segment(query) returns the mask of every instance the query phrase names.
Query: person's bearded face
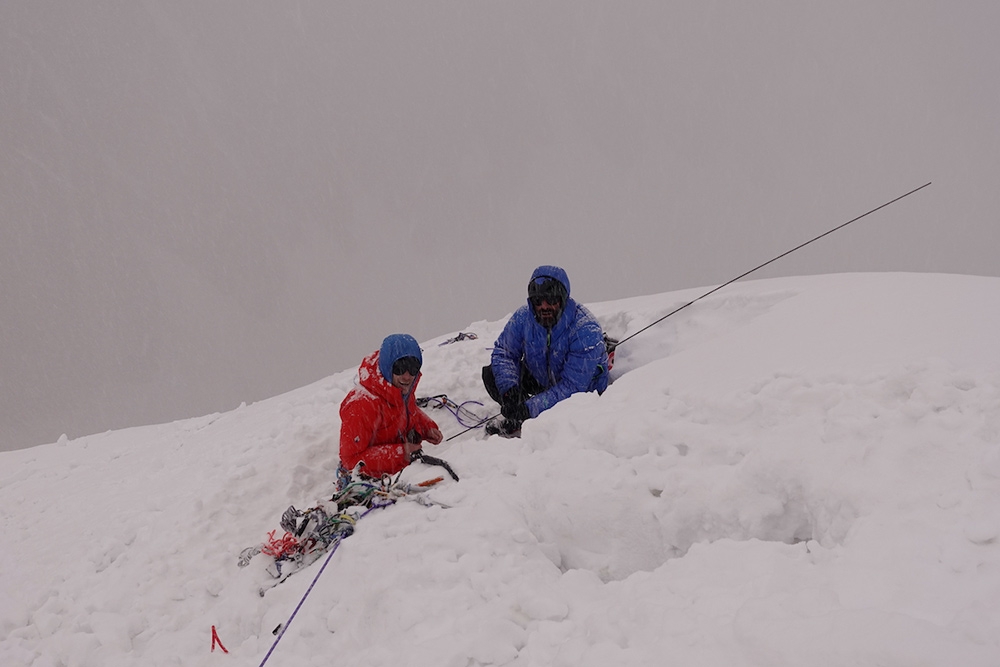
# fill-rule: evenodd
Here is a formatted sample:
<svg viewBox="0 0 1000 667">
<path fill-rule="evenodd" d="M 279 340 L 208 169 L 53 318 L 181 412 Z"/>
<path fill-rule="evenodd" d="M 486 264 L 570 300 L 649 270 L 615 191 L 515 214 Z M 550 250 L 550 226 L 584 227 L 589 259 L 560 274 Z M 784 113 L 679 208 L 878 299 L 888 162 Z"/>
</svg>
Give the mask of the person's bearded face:
<svg viewBox="0 0 1000 667">
<path fill-rule="evenodd" d="M 543 327 L 550 328 L 554 326 L 558 318 L 563 303 L 559 297 L 551 296 L 533 297 L 532 302 L 536 319 Z"/>
</svg>

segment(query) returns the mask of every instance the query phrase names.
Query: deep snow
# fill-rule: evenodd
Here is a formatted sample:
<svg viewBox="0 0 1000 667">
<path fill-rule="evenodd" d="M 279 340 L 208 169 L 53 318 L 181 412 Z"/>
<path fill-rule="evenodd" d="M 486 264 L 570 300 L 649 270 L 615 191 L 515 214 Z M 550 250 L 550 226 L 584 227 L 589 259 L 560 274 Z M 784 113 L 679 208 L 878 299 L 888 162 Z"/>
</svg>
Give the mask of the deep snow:
<svg viewBox="0 0 1000 667">
<path fill-rule="evenodd" d="M 790 665 L 1000 665 L 1000 279 L 950 275 L 847 274 L 754 281 L 729 286 L 629 341 L 618 351 L 613 384 L 603 396 L 578 395 L 525 425 L 521 439 L 507 440 L 472 431 L 426 451 L 449 461 L 462 478 L 428 492 L 448 508 L 404 501 L 365 517 L 335 553 L 267 665 L 363 664 L 420 667 L 487 665 Z M 266 556 L 237 569 L 239 550 L 262 540 L 289 504 L 305 508 L 330 495 L 337 461 L 338 405 L 355 380 L 353 367 L 301 389 L 223 414 L 108 433 L 0 454 L 0 508 L 4 556 L 0 570 L 0 664 L 6 666 L 259 665 L 322 565 L 323 559 L 260 598 Z M 439 346 L 456 331 L 422 343 L 426 363 L 418 396 L 445 393 L 455 401 L 488 401 L 478 376 L 503 321 L 470 324 L 478 339 Z M 705 291 L 689 290 L 589 305 L 611 334 L 623 338 Z M 449 437 L 464 430 L 448 412 L 429 410 Z M 404 476 L 417 481 L 439 473 L 416 463 Z M 211 650 L 212 625 L 230 654 Z M 377 346 L 386 332 L 372 332 L 372 350 Z"/>
</svg>

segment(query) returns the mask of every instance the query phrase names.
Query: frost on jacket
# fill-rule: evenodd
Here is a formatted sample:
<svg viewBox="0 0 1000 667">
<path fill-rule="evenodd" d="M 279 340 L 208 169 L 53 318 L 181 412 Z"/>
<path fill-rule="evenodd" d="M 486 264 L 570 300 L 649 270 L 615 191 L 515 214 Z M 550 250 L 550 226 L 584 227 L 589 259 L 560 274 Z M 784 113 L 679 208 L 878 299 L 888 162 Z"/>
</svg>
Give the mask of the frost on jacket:
<svg viewBox="0 0 1000 667">
<path fill-rule="evenodd" d="M 365 474 L 376 477 L 386 474 L 396 474 L 409 464 L 404 448 L 407 434 L 412 428 L 423 438 L 430 429 L 438 429 L 437 424 L 416 405 L 415 394 L 420 375 L 415 380 L 407 396 L 385 379 L 379 369 L 379 350 L 364 359 L 359 369 L 359 384 L 345 397 L 340 407 L 341 426 L 340 447 L 340 459 L 344 468 L 351 469 L 363 460 Z"/>
<path fill-rule="evenodd" d="M 584 306 L 569 297 L 570 284 L 565 272 L 557 267 L 539 267 L 532 276 L 533 280 L 540 271 L 552 272 L 566 288 L 567 298 L 559 319 L 550 331 L 536 321 L 530 301 L 514 312 L 494 346 L 491 361 L 497 386 L 501 394 L 519 384 L 521 362 L 536 380 L 547 389 L 525 401 L 532 418 L 576 392 L 593 391 L 603 392 L 608 386 L 608 358 L 601 327 L 595 316 Z"/>
</svg>

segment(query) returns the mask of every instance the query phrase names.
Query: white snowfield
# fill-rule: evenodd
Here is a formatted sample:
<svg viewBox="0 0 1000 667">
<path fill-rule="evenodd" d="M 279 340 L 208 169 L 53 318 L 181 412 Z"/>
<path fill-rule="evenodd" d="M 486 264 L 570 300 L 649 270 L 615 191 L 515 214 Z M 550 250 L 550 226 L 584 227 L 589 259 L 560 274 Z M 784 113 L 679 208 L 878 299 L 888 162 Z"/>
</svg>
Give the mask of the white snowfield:
<svg viewBox="0 0 1000 667">
<path fill-rule="evenodd" d="M 426 452 L 446 459 L 461 477 L 427 492 L 441 507 L 405 501 L 366 516 L 336 552 L 265 664 L 273 666 L 382 665 L 391 667 L 696 665 L 702 667 L 863 665 L 997 667 L 1000 652 L 1000 279 L 952 275 L 846 274 L 734 283 L 637 336 L 619 348 L 612 385 L 604 395 L 577 395 L 525 425 L 521 439 L 507 440 L 470 431 Z M 331 495 L 338 454 L 339 403 L 355 380 L 353 367 L 307 387 L 224 414 L 108 433 L 0 454 L 0 515 L 3 555 L 0 571 L 0 665 L 44 667 L 260 665 L 325 561 L 319 561 L 260 598 L 257 587 L 270 580 L 263 554 L 242 570 L 235 565 L 241 549 L 263 540 L 289 505 L 307 509 Z M 494 414 L 479 377 L 503 321 L 469 324 L 478 339 L 438 346 L 456 331 L 422 343 L 425 362 L 418 397 L 444 393 L 456 401 L 482 401 L 481 415 Z M 688 290 L 589 305 L 611 335 L 623 338 L 707 290 Z M 448 411 L 429 410 L 449 438 L 464 430 Z M 403 475 L 414 482 L 437 476 L 441 469 L 414 464 Z M 212 626 L 229 655 L 212 647 Z M 377 347 L 386 332 L 372 332 L 372 350 Z"/>
</svg>

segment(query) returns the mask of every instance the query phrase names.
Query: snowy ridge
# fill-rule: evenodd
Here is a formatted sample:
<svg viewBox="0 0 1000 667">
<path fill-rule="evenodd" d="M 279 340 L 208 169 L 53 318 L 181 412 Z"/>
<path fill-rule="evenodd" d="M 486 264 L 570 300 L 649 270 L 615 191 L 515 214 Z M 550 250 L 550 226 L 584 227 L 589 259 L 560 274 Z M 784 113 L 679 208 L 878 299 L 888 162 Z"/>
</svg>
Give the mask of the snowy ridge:
<svg viewBox="0 0 1000 667">
<path fill-rule="evenodd" d="M 603 396 L 578 395 L 525 425 L 521 440 L 486 438 L 474 430 L 427 452 L 448 460 L 460 475 L 427 493 L 449 508 L 404 502 L 366 517 L 343 543 L 268 663 L 273 666 L 351 664 L 422 667 L 488 665 L 982 665 L 1000 663 L 1000 279 L 949 275 L 853 274 L 736 283 L 638 336 L 618 350 L 612 385 Z M 339 426 L 337 407 L 355 379 L 351 368 L 307 387 L 224 414 L 86 437 L 0 455 L 0 512 L 6 553 L 0 576 L 0 665 L 71 666 L 259 664 L 320 566 L 315 564 L 260 598 L 256 588 L 269 579 L 261 556 L 243 570 L 235 566 L 240 550 L 263 539 L 289 504 L 305 508 L 332 492 Z M 503 322 L 476 322 L 466 329 L 479 337 L 439 347 L 454 331 L 423 343 L 425 364 L 420 393 L 488 403 L 479 374 Z M 705 291 L 685 291 L 588 305 L 612 335 L 622 338 Z M 444 410 L 429 410 L 449 438 L 464 429 Z M 419 481 L 441 471 L 414 464 L 404 477 Z M 230 653 L 210 652 L 212 625 Z"/>
</svg>

